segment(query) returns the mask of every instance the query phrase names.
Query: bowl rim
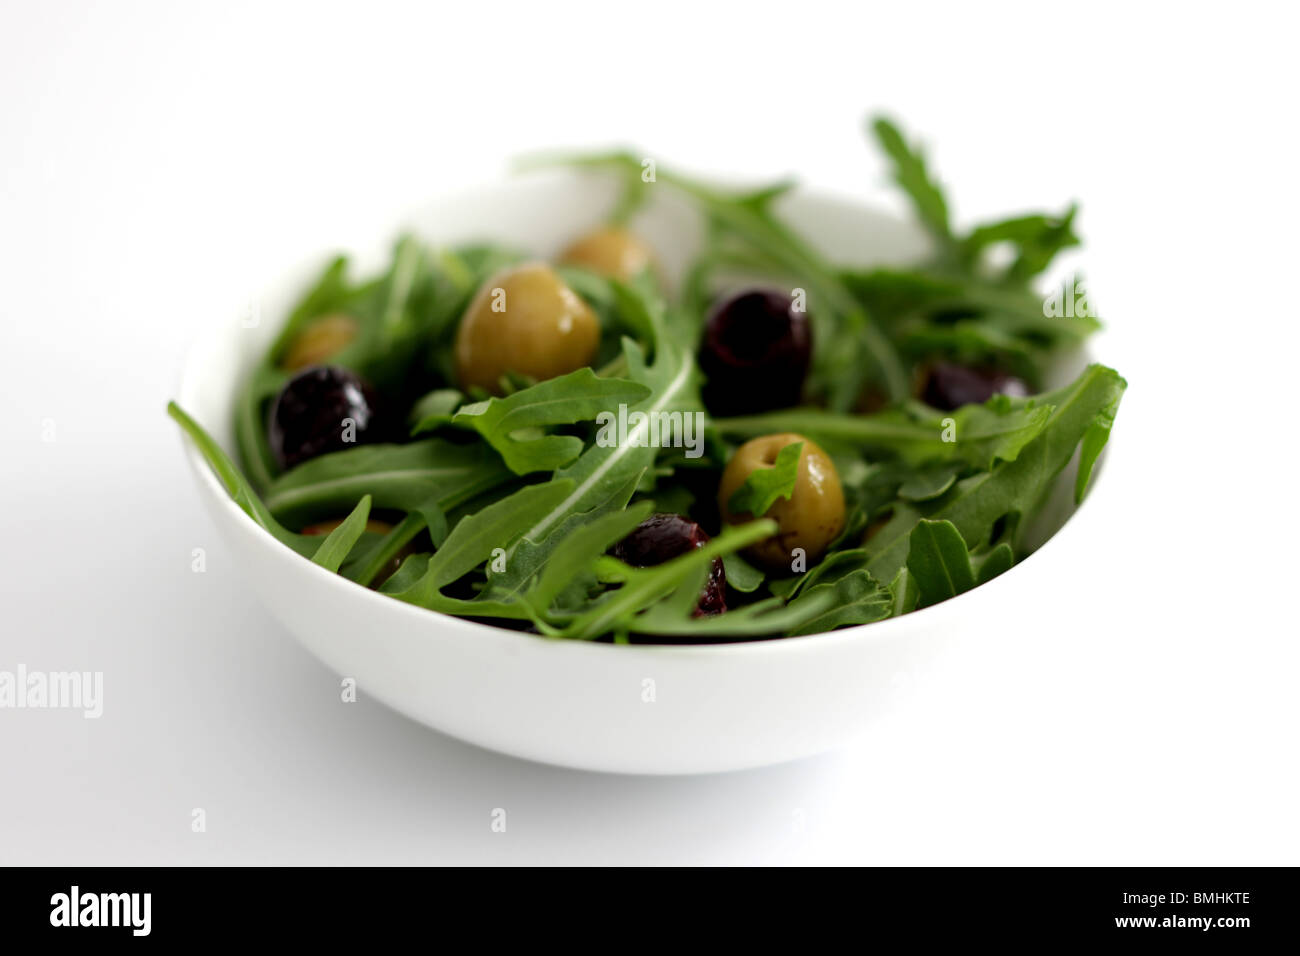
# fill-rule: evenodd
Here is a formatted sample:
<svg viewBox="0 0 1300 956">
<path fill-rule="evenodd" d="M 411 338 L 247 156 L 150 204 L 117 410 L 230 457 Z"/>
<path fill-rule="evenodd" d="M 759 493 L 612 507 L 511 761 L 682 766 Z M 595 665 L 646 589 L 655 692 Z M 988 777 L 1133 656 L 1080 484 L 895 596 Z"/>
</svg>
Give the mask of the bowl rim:
<svg viewBox="0 0 1300 956">
<path fill-rule="evenodd" d="M 618 644 L 588 640 L 561 639 L 487 624 L 400 601 L 321 567 L 278 541 L 235 503 L 195 445 L 184 433 L 180 435 L 186 458 L 201 487 L 241 533 L 248 534 L 290 561 L 298 561 L 308 575 L 357 595 L 357 599 L 393 613 L 417 615 L 419 620 L 457 629 L 479 641 L 489 639 L 530 648 L 546 646 L 569 648 L 558 653 L 580 653 L 582 648 L 602 648 L 595 653 L 620 654 L 626 658 L 640 656 L 676 656 L 696 658 L 780 653 L 784 650 L 824 648 L 865 640 L 886 641 L 907 630 L 938 625 L 964 605 L 961 599 L 977 593 L 991 599 L 1004 590 L 1020 568 L 1050 547 L 1054 555 L 1061 550 L 1057 539 L 1071 540 L 1078 534 L 1079 517 L 1091 499 L 1108 455 L 1104 453 L 1094 467 L 1084 499 L 1076 504 L 1064 523 L 1030 554 L 997 577 L 962 594 L 930 606 L 879 621 L 805 635 L 777 637 L 759 636 L 706 644 Z M 238 322 L 233 319 L 209 323 L 199 330 L 186 353 L 175 394 L 184 408 L 198 392 L 197 381 L 206 358 L 229 333 L 238 329 Z M 796 184 L 786 196 L 805 202 L 857 209 L 911 228 L 911 224 L 892 211 L 849 194 Z M 550 170 L 469 182 L 454 195 L 504 188 L 528 177 L 549 175 Z M 1090 362 L 1096 360 L 1087 343 L 1079 350 Z M 431 197 L 423 206 L 448 197 Z"/>
</svg>

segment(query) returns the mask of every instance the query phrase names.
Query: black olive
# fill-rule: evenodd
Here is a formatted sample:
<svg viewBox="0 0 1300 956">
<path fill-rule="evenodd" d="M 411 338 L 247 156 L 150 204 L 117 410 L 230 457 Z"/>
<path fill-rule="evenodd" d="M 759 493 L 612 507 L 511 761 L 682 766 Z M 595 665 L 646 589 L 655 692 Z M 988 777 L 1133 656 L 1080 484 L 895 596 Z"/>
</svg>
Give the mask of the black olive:
<svg viewBox="0 0 1300 956">
<path fill-rule="evenodd" d="M 947 411 L 954 410 L 966 404 L 983 403 L 996 394 L 1005 394 L 1012 397 L 1024 397 L 1030 394 L 1030 389 L 1024 381 L 999 369 L 985 366 L 969 366 L 948 362 L 936 362 L 929 367 L 921 391 L 921 399 L 932 407 Z"/>
<path fill-rule="evenodd" d="M 288 468 L 325 453 L 345 449 L 361 443 L 381 440 L 382 419 L 377 414 L 377 398 L 372 388 L 353 372 L 339 366 L 317 366 L 305 370 L 288 381 L 271 405 L 268 422 L 268 437 L 272 451 L 282 468 Z"/>
<path fill-rule="evenodd" d="M 612 555 L 627 564 L 636 567 L 647 567 L 661 564 L 693 549 L 702 547 L 710 540 L 707 534 L 696 522 L 677 514 L 659 513 L 652 515 L 643 521 L 627 536 L 610 550 Z M 693 615 L 697 617 L 722 613 L 726 610 L 725 597 L 726 577 L 722 559 L 715 558 Z"/>
<path fill-rule="evenodd" d="M 711 413 L 721 416 L 753 413 L 799 404 L 811 356 L 811 329 L 808 317 L 789 292 L 771 289 L 750 289 L 728 298 L 715 307 L 708 318 L 698 362 L 707 379 L 703 392 L 704 403 Z"/>
</svg>

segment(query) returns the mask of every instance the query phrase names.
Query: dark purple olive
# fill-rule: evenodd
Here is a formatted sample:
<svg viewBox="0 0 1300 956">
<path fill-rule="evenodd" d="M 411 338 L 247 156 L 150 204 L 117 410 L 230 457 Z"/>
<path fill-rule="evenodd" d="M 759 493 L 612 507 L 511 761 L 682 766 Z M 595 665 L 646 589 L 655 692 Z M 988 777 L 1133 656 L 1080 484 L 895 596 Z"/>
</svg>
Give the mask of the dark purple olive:
<svg viewBox="0 0 1300 956">
<path fill-rule="evenodd" d="M 947 411 L 954 410 L 966 404 L 983 403 L 996 394 L 1004 394 L 1013 397 L 1024 397 L 1030 394 L 1030 389 L 1024 381 L 998 369 L 985 366 L 969 366 L 948 362 L 937 362 L 929 367 L 921 391 L 922 400 L 932 407 Z"/>
<path fill-rule="evenodd" d="M 345 449 L 361 443 L 380 440 L 379 428 L 382 423 L 376 414 L 377 400 L 372 388 L 353 372 L 339 366 L 317 366 L 305 370 L 288 381 L 271 405 L 268 423 L 268 437 L 272 451 L 282 468 L 288 468 L 325 453 Z"/>
<path fill-rule="evenodd" d="M 698 361 L 707 380 L 703 390 L 704 404 L 713 415 L 723 416 L 754 413 L 799 404 L 811 356 L 811 330 L 808 317 L 791 294 L 775 289 L 750 289 L 730 297 L 715 306 L 708 318 Z"/>
<path fill-rule="evenodd" d="M 678 514 L 656 513 L 644 520 L 626 537 L 611 549 L 612 555 L 627 564 L 636 567 L 647 567 L 661 564 L 693 549 L 702 547 L 709 541 L 709 537 L 698 524 Z M 715 558 L 693 615 L 697 617 L 725 612 L 725 571 L 721 558 Z"/>
</svg>

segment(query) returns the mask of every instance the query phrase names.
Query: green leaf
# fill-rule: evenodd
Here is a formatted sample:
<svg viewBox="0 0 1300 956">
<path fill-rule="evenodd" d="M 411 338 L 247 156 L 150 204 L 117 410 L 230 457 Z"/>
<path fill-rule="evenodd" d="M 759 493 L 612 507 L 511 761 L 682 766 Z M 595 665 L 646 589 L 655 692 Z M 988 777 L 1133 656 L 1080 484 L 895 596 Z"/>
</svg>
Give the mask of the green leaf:
<svg viewBox="0 0 1300 956">
<path fill-rule="evenodd" d="M 891 521 L 863 546 L 870 558 L 869 570 L 880 579 L 889 579 L 907 563 L 910 533 L 921 518 L 951 522 L 969 546 L 974 547 L 989 539 L 995 525 L 1004 518 L 1015 518 L 1034 513 L 1085 437 L 1091 434 L 1098 443 L 1108 432 L 1103 423 L 1113 416 L 1126 384 L 1116 372 L 1101 365 L 1091 365 L 1068 387 L 1040 396 L 1042 402 L 1053 410 L 1041 434 L 1021 450 L 1016 459 L 960 481 L 947 493 L 934 501 L 916 505 L 899 504 Z"/>
<path fill-rule="evenodd" d="M 733 514 L 747 514 L 757 517 L 764 515 L 780 499 L 788 499 L 792 496 L 798 476 L 799 463 L 804 442 L 794 442 L 781 448 L 774 463 L 770 466 L 756 467 L 730 497 L 728 507 Z"/>
<path fill-rule="evenodd" d="M 915 585 L 920 598 L 915 604 L 925 607 L 950 598 L 985 583 L 1009 569 L 1014 563 L 1014 552 L 1008 543 L 1003 543 L 982 555 L 972 555 L 957 528 L 949 521 L 932 521 L 922 519 L 913 530 L 909 539 L 910 547 L 906 566 L 898 575 L 907 575 Z"/>
<path fill-rule="evenodd" d="M 450 423 L 457 408 L 464 403 L 465 397 L 460 390 L 452 388 L 443 388 L 427 393 L 415 402 L 409 417 L 412 422 L 411 435 L 415 436 Z"/>
<path fill-rule="evenodd" d="M 1111 400 L 1098 408 L 1081 442 L 1074 494 L 1076 504 L 1083 500 L 1094 467 L 1108 440 L 1123 392 L 1123 379 L 1121 386 L 1112 393 Z"/>
<path fill-rule="evenodd" d="M 632 406 L 650 396 L 650 389 L 641 383 L 614 378 L 600 378 L 589 368 L 581 368 L 569 374 L 542 382 L 503 398 L 497 398 L 461 407 L 452 418 L 452 423 L 476 431 L 500 453 L 507 466 L 516 474 L 522 475 L 538 471 L 551 471 L 574 460 L 582 451 L 583 443 L 580 438 L 568 435 L 526 435 L 522 434 L 550 426 L 596 420 L 603 412 L 617 417 L 618 406 Z"/>
<path fill-rule="evenodd" d="M 311 320 L 340 309 L 352 300 L 357 292 L 348 277 L 349 260 L 347 256 L 336 256 L 327 263 L 315 281 L 302 295 L 290 313 L 268 353 L 269 364 L 274 365 L 305 325 Z"/>
<path fill-rule="evenodd" d="M 738 592 L 747 594 L 755 591 L 761 586 L 766 574 L 760 569 L 753 566 L 738 554 L 733 553 L 726 555 L 723 559 L 727 585 Z"/>
<path fill-rule="evenodd" d="M 976 227 L 961 241 L 961 255 L 971 264 L 977 263 L 981 252 L 995 243 L 1011 243 L 1016 251 L 1015 258 L 1003 272 L 1002 280 L 1024 282 L 1046 270 L 1056 256 L 1063 250 L 1079 244 L 1080 240 L 1072 229 L 1078 206 L 1072 204 L 1061 216 L 1052 216 L 1041 214 L 1020 216 Z"/>
<path fill-rule="evenodd" d="M 793 636 L 823 632 L 846 626 L 868 623 L 888 617 L 892 612 L 891 593 L 864 569 L 857 569 L 833 582 L 816 584 L 803 590 L 788 606 L 790 613 L 809 612 L 789 633 Z"/>
<path fill-rule="evenodd" d="M 977 585 L 982 585 L 1008 570 L 1014 565 L 1014 553 L 1009 543 L 1004 542 L 983 555 L 972 555 L 972 565 L 975 571 Z"/>
<path fill-rule="evenodd" d="M 820 379 L 835 390 L 837 407 L 847 408 L 857 396 L 857 383 L 865 371 L 876 370 L 889 396 L 902 399 L 908 392 L 908 379 L 893 345 L 841 283 L 835 270 L 812 246 L 774 216 L 770 207 L 788 188 L 788 184 L 736 193 L 681 176 L 658 167 L 655 182 L 674 188 L 693 200 L 706 218 L 711 235 L 743 244 L 753 258 L 764 262 L 808 291 L 812 318 L 821 325 L 813 337 L 817 344 L 815 361 L 824 369 Z M 546 158 L 527 165 L 558 164 L 609 170 L 623 176 L 641 173 L 641 159 L 630 152 L 620 152 L 600 155 Z M 697 273 L 691 277 L 691 286 L 697 291 L 704 278 Z"/>
<path fill-rule="evenodd" d="M 419 581 L 425 575 L 431 554 L 420 553 L 411 555 L 404 559 L 398 570 L 384 582 L 379 589 L 381 593 L 392 594 L 407 591 Z"/>
<path fill-rule="evenodd" d="M 916 524 L 909 537 L 909 550 L 906 568 L 919 587 L 921 607 L 929 606 L 967 591 L 975 585 L 975 577 L 966 543 L 954 525 L 947 521 L 933 521 L 923 519 Z"/>
<path fill-rule="evenodd" d="M 436 497 L 427 500 L 411 511 L 386 534 L 381 537 L 368 548 L 350 558 L 340 569 L 344 576 L 364 586 L 370 586 L 383 569 L 422 531 L 427 529 L 434 548 L 440 547 L 448 535 L 448 519 Z"/>
<path fill-rule="evenodd" d="M 706 569 L 715 557 L 734 552 L 771 536 L 777 529 L 774 521 L 760 520 L 743 525 L 729 526 L 719 535 L 699 548 L 691 550 L 660 565 L 647 568 L 630 568 L 611 558 L 600 559 L 620 567 L 623 580 L 622 586 L 606 593 L 586 611 L 578 615 L 560 632 L 561 636 L 577 639 L 591 639 L 611 630 L 638 631 L 637 616 L 639 612 L 672 593 L 683 581 Z"/>
<path fill-rule="evenodd" d="M 537 541 L 525 534 L 510 550 L 505 571 L 501 573 L 489 571 L 489 594 L 495 599 L 507 601 L 518 598 L 553 557 L 557 549 L 589 523 L 598 521 L 608 515 L 623 512 L 643 474 L 639 472 L 630 476 L 623 485 L 614 489 L 605 499 L 586 511 L 571 513 Z"/>
<path fill-rule="evenodd" d="M 462 519 L 430 560 L 423 577 L 408 590 L 394 595 L 400 599 L 419 604 L 431 601 L 442 588 L 489 559 L 495 550 L 508 548 L 526 528 L 571 493 L 573 486 L 571 481 L 560 479 L 545 484 L 528 486 L 472 515 Z"/>
<path fill-rule="evenodd" d="M 945 463 L 937 465 L 926 466 L 914 472 L 900 484 L 897 493 L 898 497 L 908 501 L 919 502 L 930 500 L 939 497 L 950 489 L 963 469 L 960 464 Z"/>
<path fill-rule="evenodd" d="M 311 459 L 280 476 L 265 491 L 266 506 L 281 520 L 297 523 L 334 516 L 353 505 L 364 493 L 373 495 L 376 508 L 410 511 L 433 497 L 444 510 L 451 508 L 481 492 L 509 480 L 511 476 L 490 449 L 478 443 L 459 444 L 439 439 L 427 439 L 404 445 L 380 444 L 362 445 Z"/>
<path fill-rule="evenodd" d="M 612 512 L 588 522 L 560 541 L 525 597 L 537 613 L 543 615 L 561 591 L 573 583 L 591 575 L 593 561 L 615 543 L 628 535 L 650 512 L 650 502 L 642 502 L 623 511 Z"/>
<path fill-rule="evenodd" d="M 655 605 L 634 619 L 636 633 L 652 636 L 670 637 L 698 642 L 724 641 L 734 639 L 746 640 L 764 636 L 785 634 L 833 606 L 836 596 L 828 592 L 795 607 L 786 606 L 780 597 L 774 597 L 732 609 L 720 615 L 692 617 L 668 607 L 666 601 Z M 691 595 L 693 601 L 697 593 Z"/>
<path fill-rule="evenodd" d="M 872 124 L 878 142 L 894 164 L 894 176 L 897 183 L 909 196 L 922 223 L 937 237 L 945 241 L 952 238 L 947 203 L 940 185 L 930 174 L 920 149 L 909 146 L 896 126 L 885 117 L 877 117 Z"/>
<path fill-rule="evenodd" d="M 234 427 L 236 451 L 253 487 L 260 491 L 267 487 L 279 470 L 267 438 L 266 429 L 266 409 L 268 401 L 281 389 L 290 375 L 279 368 L 263 365 L 255 368 L 238 394 L 234 416 Z"/>
<path fill-rule="evenodd" d="M 891 599 L 891 616 L 900 616 L 915 610 L 919 602 L 920 594 L 916 581 L 907 568 L 903 566 L 896 574 L 889 588 Z"/>
<path fill-rule="evenodd" d="M 372 502 L 371 496 L 366 495 L 342 523 L 327 535 L 312 558 L 313 562 L 333 572 L 337 572 L 365 530 Z"/>
<path fill-rule="evenodd" d="M 681 412 L 684 416 L 699 409 L 698 378 L 693 361 L 683 347 L 664 334 L 663 304 L 647 300 L 643 293 L 615 282 L 621 310 L 627 313 L 642 311 L 654 334 L 654 361 L 648 364 L 641 346 L 629 339 L 623 339 L 623 349 L 630 379 L 648 388 L 651 394 L 634 408 L 646 415 L 620 443 L 591 445 L 577 460 L 555 472 L 556 479 L 571 481 L 573 490 L 551 510 L 540 516 L 520 535 L 518 547 L 524 542 L 539 544 L 572 516 L 592 512 L 625 488 L 629 497 L 641 475 L 652 466 L 660 450 L 649 446 L 650 417 L 662 412 Z"/>
<path fill-rule="evenodd" d="M 318 537 L 296 534 L 283 527 L 272 515 L 244 476 L 220 447 L 203 428 L 174 402 L 168 402 L 167 412 L 190 437 L 236 504 L 277 539 L 305 557 L 311 557 L 321 545 Z"/>
<path fill-rule="evenodd" d="M 1047 397 L 1012 400 L 997 395 L 984 405 L 965 405 L 954 412 L 937 413 L 932 410 L 892 409 L 870 415 L 847 415 L 815 408 L 788 409 L 757 415 L 713 420 L 713 426 L 723 435 L 740 438 L 794 431 L 818 441 L 847 443 L 864 451 L 889 454 L 911 464 L 958 460 L 983 471 L 999 460 L 1013 460 L 1045 427 L 1053 412 Z"/>
<path fill-rule="evenodd" d="M 804 573 L 795 577 L 786 597 L 791 598 L 813 586 L 828 584 L 833 584 L 852 573 L 866 568 L 868 561 L 865 551 L 859 548 L 833 552 L 829 554 L 818 564 Z"/>
</svg>

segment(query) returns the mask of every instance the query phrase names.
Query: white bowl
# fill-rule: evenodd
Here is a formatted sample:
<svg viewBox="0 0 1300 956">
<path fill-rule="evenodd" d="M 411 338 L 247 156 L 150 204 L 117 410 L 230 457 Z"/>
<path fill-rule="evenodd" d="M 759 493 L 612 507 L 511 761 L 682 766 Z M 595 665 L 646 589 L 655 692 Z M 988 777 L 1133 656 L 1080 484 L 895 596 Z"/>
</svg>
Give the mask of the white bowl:
<svg viewBox="0 0 1300 956">
<path fill-rule="evenodd" d="M 626 646 L 555 640 L 495 628 L 417 608 L 356 585 L 305 560 L 274 540 L 232 502 L 194 447 L 185 445 L 204 503 L 254 588 L 276 619 L 340 676 L 355 678 L 359 691 L 422 723 L 468 742 L 522 758 L 588 770 L 651 774 L 703 773 L 761 766 L 810 755 L 838 746 L 890 709 L 895 693 L 942 657 L 944 643 L 970 631 L 969 622 L 1016 598 L 1023 565 L 957 599 L 896 619 L 807 637 L 707 646 Z M 550 171 L 468 191 L 432 205 L 409 224 L 423 237 L 438 242 L 494 238 L 548 255 L 600 220 L 615 198 L 607 178 Z M 204 334 L 190 356 L 179 391 L 178 402 L 230 450 L 233 397 L 242 376 L 264 349 L 319 260 L 261 296 L 263 321 L 251 329 L 238 319 Z M 860 264 L 908 261 L 924 251 L 926 239 L 915 227 L 868 208 L 799 191 L 783 200 L 781 214 L 837 261 Z M 669 279 L 678 278 L 698 239 L 698 225 L 689 209 L 661 190 L 636 226 L 660 250 Z M 1069 543 L 1056 540 L 1029 563 L 1059 560 L 1069 552 Z M 362 267 L 383 261 L 382 243 L 357 260 Z"/>
</svg>

